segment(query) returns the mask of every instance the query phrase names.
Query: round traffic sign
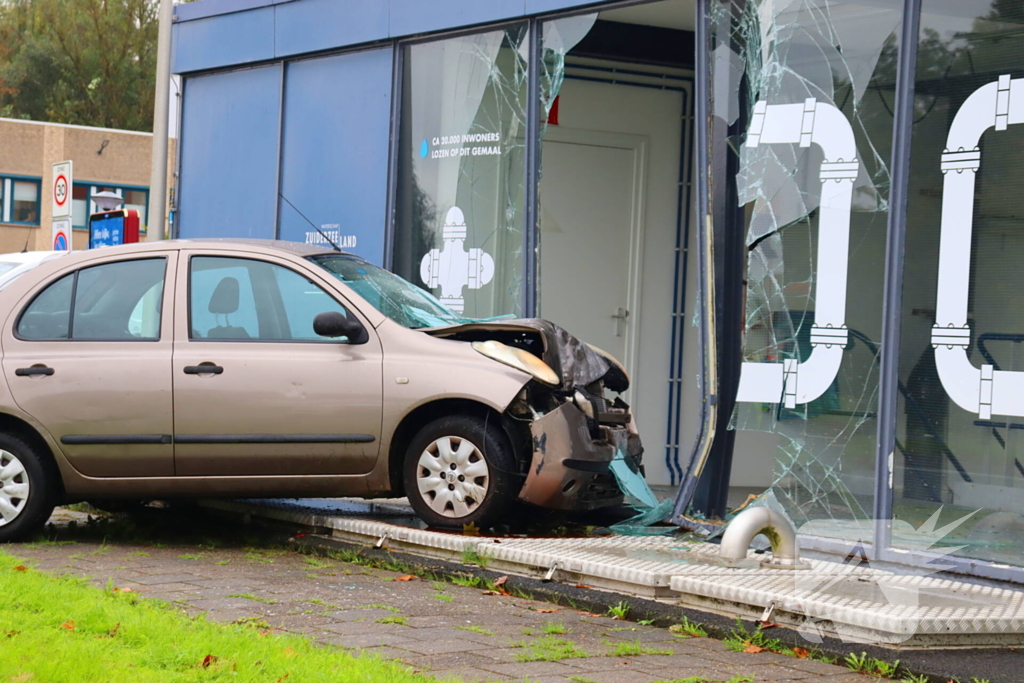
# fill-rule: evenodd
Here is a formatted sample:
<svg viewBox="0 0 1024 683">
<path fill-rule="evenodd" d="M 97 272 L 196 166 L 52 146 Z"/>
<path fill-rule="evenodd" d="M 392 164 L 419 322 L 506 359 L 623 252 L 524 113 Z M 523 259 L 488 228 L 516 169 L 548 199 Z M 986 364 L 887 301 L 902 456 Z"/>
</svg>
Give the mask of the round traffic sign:
<svg viewBox="0 0 1024 683">
<path fill-rule="evenodd" d="M 67 236 L 62 230 L 54 236 L 53 245 L 53 251 L 64 251 L 69 249 L 69 241 Z"/>
<path fill-rule="evenodd" d="M 58 206 L 64 206 L 68 197 L 68 185 L 67 178 L 62 174 L 57 176 L 54 183 L 54 200 Z"/>
</svg>

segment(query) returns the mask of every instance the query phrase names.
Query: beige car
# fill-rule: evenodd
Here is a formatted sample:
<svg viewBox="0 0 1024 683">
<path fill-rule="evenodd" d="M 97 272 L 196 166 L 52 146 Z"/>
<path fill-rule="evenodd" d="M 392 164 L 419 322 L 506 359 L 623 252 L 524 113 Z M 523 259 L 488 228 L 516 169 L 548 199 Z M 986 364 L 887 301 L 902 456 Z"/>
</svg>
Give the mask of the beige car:
<svg viewBox="0 0 1024 683">
<path fill-rule="evenodd" d="M 629 381 L 620 363 L 544 320 L 469 321 L 449 311 L 428 293 L 358 257 L 323 248 L 285 242 L 187 239 L 104 248 L 43 261 L 0 286 L 0 341 L 4 381 L 0 383 L 0 541 L 19 539 L 45 522 L 56 503 L 86 500 L 98 503 L 191 497 L 302 496 L 408 497 L 416 512 L 431 526 L 493 525 L 517 499 L 546 508 L 584 510 L 620 503 L 622 495 L 608 467 L 613 458 L 624 458 L 636 470 L 642 450 L 628 406 L 608 393 L 625 391 Z"/>
</svg>

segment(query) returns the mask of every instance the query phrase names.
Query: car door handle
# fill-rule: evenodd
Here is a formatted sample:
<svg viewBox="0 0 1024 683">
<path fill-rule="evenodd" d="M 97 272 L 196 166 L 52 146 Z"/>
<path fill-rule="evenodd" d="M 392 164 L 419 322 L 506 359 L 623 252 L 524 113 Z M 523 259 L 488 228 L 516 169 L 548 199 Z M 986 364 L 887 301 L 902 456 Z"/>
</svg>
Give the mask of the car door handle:
<svg viewBox="0 0 1024 683">
<path fill-rule="evenodd" d="M 223 366 L 216 365 L 212 364 L 203 364 L 195 366 L 184 366 L 184 373 L 196 375 L 201 374 L 211 374 L 218 375 L 223 373 Z"/>
<path fill-rule="evenodd" d="M 43 375 L 48 376 L 53 375 L 55 371 L 54 369 L 44 365 L 36 365 L 25 368 L 18 368 L 14 371 L 16 376 L 28 376 Z"/>
</svg>

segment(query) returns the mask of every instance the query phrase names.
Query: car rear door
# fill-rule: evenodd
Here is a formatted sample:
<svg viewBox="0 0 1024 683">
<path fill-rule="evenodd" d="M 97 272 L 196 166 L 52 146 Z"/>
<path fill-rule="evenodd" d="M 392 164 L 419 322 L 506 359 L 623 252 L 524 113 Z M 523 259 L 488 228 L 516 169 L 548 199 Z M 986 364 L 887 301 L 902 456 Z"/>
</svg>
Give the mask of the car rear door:
<svg viewBox="0 0 1024 683">
<path fill-rule="evenodd" d="M 381 433 L 382 399 L 382 350 L 374 329 L 350 304 L 334 293 L 309 265 L 249 252 L 183 251 L 179 267 L 179 300 L 177 305 L 173 365 L 175 428 L 175 471 L 178 476 L 354 474 L 370 472 L 376 461 Z M 366 343 L 352 345 L 345 339 L 325 339 L 312 332 L 312 320 L 317 314 L 331 309 L 360 319 L 369 334 Z"/>
<path fill-rule="evenodd" d="M 171 364 L 173 297 L 177 253 L 169 250 L 95 260 L 77 268 L 64 270 L 37 286 L 14 307 L 4 327 L 2 368 L 17 406 L 41 423 L 56 441 L 71 464 L 82 473 L 94 477 L 151 477 L 173 475 Z"/>
</svg>

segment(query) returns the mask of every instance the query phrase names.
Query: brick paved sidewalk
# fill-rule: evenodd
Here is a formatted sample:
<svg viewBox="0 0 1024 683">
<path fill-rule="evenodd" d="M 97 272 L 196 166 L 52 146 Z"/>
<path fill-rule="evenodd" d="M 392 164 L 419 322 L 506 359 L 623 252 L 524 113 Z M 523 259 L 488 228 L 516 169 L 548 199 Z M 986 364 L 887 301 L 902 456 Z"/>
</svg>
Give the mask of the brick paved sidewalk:
<svg viewBox="0 0 1024 683">
<path fill-rule="evenodd" d="M 113 585 L 173 603 L 189 615 L 204 612 L 214 621 L 261 620 L 276 629 L 303 634 L 320 642 L 400 660 L 415 670 L 462 680 L 527 680 L 545 682 L 643 683 L 696 677 L 708 680 L 813 681 L 864 683 L 869 679 L 841 667 L 769 653 L 732 653 L 719 641 L 707 638 L 679 638 L 663 629 L 579 613 L 574 609 L 502 595 L 489 595 L 479 589 L 417 579 L 406 580 L 398 573 L 278 549 L 235 547 L 215 532 L 205 542 L 162 529 L 158 543 L 103 540 L 102 534 L 62 527 L 56 541 L 7 547 L 3 550 L 29 561 L 42 571 L 87 576 L 98 586 Z M 59 511 L 55 518 L 59 526 L 84 515 Z"/>
</svg>

